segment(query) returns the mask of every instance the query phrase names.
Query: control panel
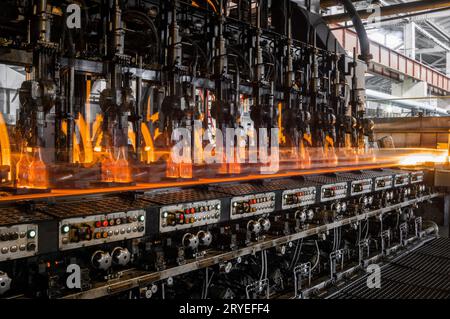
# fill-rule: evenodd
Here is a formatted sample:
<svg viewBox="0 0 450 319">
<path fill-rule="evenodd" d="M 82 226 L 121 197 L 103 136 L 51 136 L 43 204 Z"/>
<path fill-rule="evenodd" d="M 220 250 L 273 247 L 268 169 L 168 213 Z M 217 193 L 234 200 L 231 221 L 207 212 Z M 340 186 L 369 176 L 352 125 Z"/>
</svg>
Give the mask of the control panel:
<svg viewBox="0 0 450 319">
<path fill-rule="evenodd" d="M 35 224 L 22 224 L 6 227 L 0 227 L 0 261 L 16 259 L 33 256 L 38 252 L 38 226 Z"/>
<path fill-rule="evenodd" d="M 422 183 L 424 180 L 424 172 L 422 171 L 414 171 L 410 173 L 411 183 L 411 184 Z"/>
<path fill-rule="evenodd" d="M 394 187 L 400 187 L 408 185 L 409 183 L 410 174 L 408 173 L 404 173 L 396 173 L 394 176 Z"/>
<path fill-rule="evenodd" d="M 282 196 L 282 209 L 284 210 L 302 207 L 315 204 L 316 200 L 316 187 L 309 187 L 305 188 L 287 190 L 283 191 Z"/>
<path fill-rule="evenodd" d="M 348 184 L 345 182 L 341 182 L 343 183 L 329 184 L 321 186 L 321 194 L 320 198 L 321 202 L 326 202 L 335 200 L 339 199 L 343 199 L 347 197 L 348 189 Z"/>
<path fill-rule="evenodd" d="M 267 192 L 269 193 L 264 193 L 248 195 L 244 196 L 233 197 L 231 200 L 230 217 L 232 219 L 238 219 L 263 214 L 270 213 L 275 210 L 275 192 Z"/>
<path fill-rule="evenodd" d="M 142 237 L 145 233 L 145 228 L 146 214 L 145 210 L 134 210 L 126 212 L 119 212 L 97 215 L 64 219 L 59 222 L 59 246 L 60 250 L 67 250 L 80 247 L 96 245 L 104 243 L 113 242 L 128 239 Z"/>
<path fill-rule="evenodd" d="M 363 180 L 356 180 L 351 182 L 350 196 L 354 196 L 364 194 L 372 192 L 372 188 L 373 184 L 372 179 L 365 179 Z"/>
<path fill-rule="evenodd" d="M 374 189 L 375 191 L 379 191 L 383 190 L 390 189 L 393 187 L 393 176 L 389 175 L 385 176 L 380 176 L 375 178 L 375 182 Z"/>
<path fill-rule="evenodd" d="M 221 204 L 221 200 L 211 200 L 207 201 L 203 201 L 190 203 L 185 203 L 176 205 L 164 206 L 160 209 L 160 221 L 159 228 L 160 232 L 168 232 L 185 229 L 217 223 L 220 221 Z"/>
</svg>

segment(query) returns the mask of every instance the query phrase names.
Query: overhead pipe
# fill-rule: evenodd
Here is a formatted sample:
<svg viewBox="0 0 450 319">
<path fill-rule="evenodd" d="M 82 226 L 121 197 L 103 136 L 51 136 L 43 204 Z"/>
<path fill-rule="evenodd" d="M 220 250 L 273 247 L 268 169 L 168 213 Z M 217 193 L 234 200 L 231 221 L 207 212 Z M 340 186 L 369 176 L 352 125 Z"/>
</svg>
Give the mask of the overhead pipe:
<svg viewBox="0 0 450 319">
<path fill-rule="evenodd" d="M 347 17 L 351 17 L 352 22 L 357 33 L 359 40 L 360 48 L 361 53 L 359 58 L 367 63 L 371 60 L 373 56 L 371 55 L 370 50 L 370 41 L 368 37 L 367 33 L 360 17 L 351 0 L 339 0 L 344 6 L 347 12 Z"/>
<path fill-rule="evenodd" d="M 366 94 L 369 99 L 377 99 L 381 101 L 379 102 L 386 101 L 391 101 L 396 103 L 393 103 L 401 107 L 412 110 L 424 110 L 432 112 L 441 115 L 449 116 L 449 112 L 443 108 L 435 107 L 409 100 L 402 100 L 402 98 L 398 97 L 388 94 L 368 89 L 366 89 Z"/>
<path fill-rule="evenodd" d="M 420 0 L 422 1 L 417 1 L 392 5 L 388 6 L 380 7 L 380 16 L 387 16 L 404 13 L 408 13 L 448 7 L 450 6 L 450 0 Z M 345 22 L 353 19 L 349 18 L 352 16 L 349 11 L 347 13 L 325 16 L 322 18 L 329 24 L 335 24 Z M 358 10 L 357 13 L 361 19 L 366 19 L 374 14 L 373 10 Z M 349 0 L 345 0 L 347 1 L 342 1 L 345 6 L 345 2 L 352 2 Z M 347 6 L 346 9 L 348 11 Z"/>
</svg>

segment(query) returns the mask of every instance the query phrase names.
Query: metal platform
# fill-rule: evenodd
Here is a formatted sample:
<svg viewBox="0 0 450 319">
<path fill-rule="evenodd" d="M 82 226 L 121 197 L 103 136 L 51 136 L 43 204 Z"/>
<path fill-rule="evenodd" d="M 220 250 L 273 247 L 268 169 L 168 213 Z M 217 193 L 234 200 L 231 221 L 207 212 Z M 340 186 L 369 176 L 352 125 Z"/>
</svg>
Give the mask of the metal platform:
<svg viewBox="0 0 450 319">
<path fill-rule="evenodd" d="M 38 206 L 41 211 L 57 218 L 70 218 L 75 217 L 97 215 L 104 213 L 108 213 L 120 211 L 129 211 L 135 209 L 145 209 L 153 205 L 146 201 L 139 199 L 127 199 L 119 197 L 106 197 L 101 199 L 97 198 L 80 200 L 68 201 L 62 201 L 55 204 L 50 204 Z"/>
<path fill-rule="evenodd" d="M 214 189 L 220 192 L 228 194 L 235 196 L 242 195 L 259 193 L 277 191 L 285 189 L 284 186 L 277 183 L 276 184 L 268 183 L 245 183 L 241 184 L 235 184 L 223 185 L 213 186 Z"/>
<path fill-rule="evenodd" d="M 412 252 L 391 261 L 381 268 L 381 288 L 377 289 L 369 289 L 366 283 L 367 275 L 330 297 L 332 299 L 450 299 L 450 238 L 439 238 L 425 244 Z"/>
<path fill-rule="evenodd" d="M 52 219 L 48 216 L 35 210 L 32 210 L 25 207 L 4 207 L 0 209 L 0 226 L 6 226 L 44 221 Z"/>
<path fill-rule="evenodd" d="M 146 194 L 142 197 L 143 200 L 151 202 L 162 205 L 169 205 L 188 202 L 202 201 L 207 200 L 219 199 L 228 197 L 228 195 L 216 191 L 210 190 L 200 189 L 192 188 L 194 189 L 189 189 L 169 190 L 161 192 L 150 193 Z"/>
</svg>

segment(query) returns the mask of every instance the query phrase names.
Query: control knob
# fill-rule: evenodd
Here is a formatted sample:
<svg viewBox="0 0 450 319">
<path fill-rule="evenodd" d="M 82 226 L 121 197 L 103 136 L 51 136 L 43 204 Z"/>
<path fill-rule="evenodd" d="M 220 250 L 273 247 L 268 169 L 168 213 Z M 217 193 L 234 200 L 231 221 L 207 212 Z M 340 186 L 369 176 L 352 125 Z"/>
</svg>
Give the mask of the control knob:
<svg viewBox="0 0 450 319">
<path fill-rule="evenodd" d="M 261 224 L 258 222 L 251 220 L 247 223 L 247 230 L 250 232 L 255 234 L 259 234 L 261 231 Z"/>
<path fill-rule="evenodd" d="M 182 241 L 183 245 L 186 249 L 187 248 L 194 250 L 198 248 L 199 243 L 199 239 L 196 235 L 189 233 L 187 233 L 183 236 Z"/>
<path fill-rule="evenodd" d="M 314 219 L 314 210 L 310 209 L 306 212 L 307 220 L 309 220 L 310 221 Z"/>
<path fill-rule="evenodd" d="M 266 232 L 269 231 L 269 230 L 271 226 L 270 220 L 266 218 L 260 218 L 258 221 L 261 226 L 262 231 Z"/>
<path fill-rule="evenodd" d="M 12 280 L 7 274 L 7 273 L 0 271 L 0 295 L 2 295 L 8 291 L 10 290 Z"/>
<path fill-rule="evenodd" d="M 205 231 L 201 230 L 203 231 L 199 231 L 197 235 L 199 242 L 200 245 L 203 246 L 207 247 L 208 246 L 212 243 L 212 235 L 209 231 Z"/>
<path fill-rule="evenodd" d="M 303 223 L 305 222 L 307 218 L 307 214 L 305 210 L 297 210 L 295 213 L 295 219 L 296 219 Z"/>
<path fill-rule="evenodd" d="M 110 254 L 108 252 L 100 251 L 96 251 L 92 256 L 91 261 L 93 266 L 98 269 L 101 270 L 108 270 L 111 266 L 112 262 L 112 258 Z"/>
<path fill-rule="evenodd" d="M 131 254 L 127 248 L 117 247 L 113 249 L 112 256 L 112 260 L 114 264 L 121 266 L 125 266 L 129 263 L 131 258 Z"/>
</svg>

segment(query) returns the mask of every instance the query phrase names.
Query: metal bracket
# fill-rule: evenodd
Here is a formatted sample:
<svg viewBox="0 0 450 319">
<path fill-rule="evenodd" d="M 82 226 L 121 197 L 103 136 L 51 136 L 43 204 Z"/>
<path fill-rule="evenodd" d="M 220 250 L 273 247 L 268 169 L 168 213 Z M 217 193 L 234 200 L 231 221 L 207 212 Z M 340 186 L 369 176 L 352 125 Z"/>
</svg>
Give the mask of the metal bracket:
<svg viewBox="0 0 450 319">
<path fill-rule="evenodd" d="M 337 267 L 336 268 L 338 261 L 340 264 L 341 271 L 343 268 L 344 262 L 344 258 L 345 250 L 343 249 L 339 249 L 341 250 L 336 250 L 330 253 L 329 257 L 330 261 L 330 276 L 331 280 L 335 280 L 336 279 Z"/>
<path fill-rule="evenodd" d="M 364 266 L 364 259 L 365 255 L 368 259 L 370 255 L 370 248 L 369 241 L 370 240 L 366 239 L 364 240 L 363 240 L 358 243 L 358 247 L 359 263 L 360 264 L 363 266 Z M 367 254 L 364 254 L 365 253 Z"/>
<path fill-rule="evenodd" d="M 408 225 L 405 221 L 405 223 L 400 224 L 399 228 L 400 242 L 401 245 L 404 246 L 406 245 L 406 240 L 408 236 Z"/>
<path fill-rule="evenodd" d="M 260 280 L 250 284 L 246 286 L 246 295 L 247 299 L 257 299 L 256 297 L 265 293 L 265 298 L 269 300 L 269 281 L 266 277 L 266 279 Z"/>
<path fill-rule="evenodd" d="M 296 266 L 293 271 L 294 275 L 294 284 L 295 298 L 301 298 L 303 297 L 301 292 L 302 286 L 302 281 L 304 278 L 308 278 L 308 286 L 310 286 L 311 282 L 311 264 L 312 263 L 308 262 Z"/>
<path fill-rule="evenodd" d="M 389 229 L 384 231 L 381 234 L 381 251 L 383 255 L 386 255 L 387 249 L 388 248 L 390 247 L 391 241 L 391 232 Z"/>
<path fill-rule="evenodd" d="M 415 220 L 415 235 L 418 239 L 419 238 L 423 237 L 422 228 L 422 226 L 423 222 L 422 217 L 417 217 Z"/>
</svg>

